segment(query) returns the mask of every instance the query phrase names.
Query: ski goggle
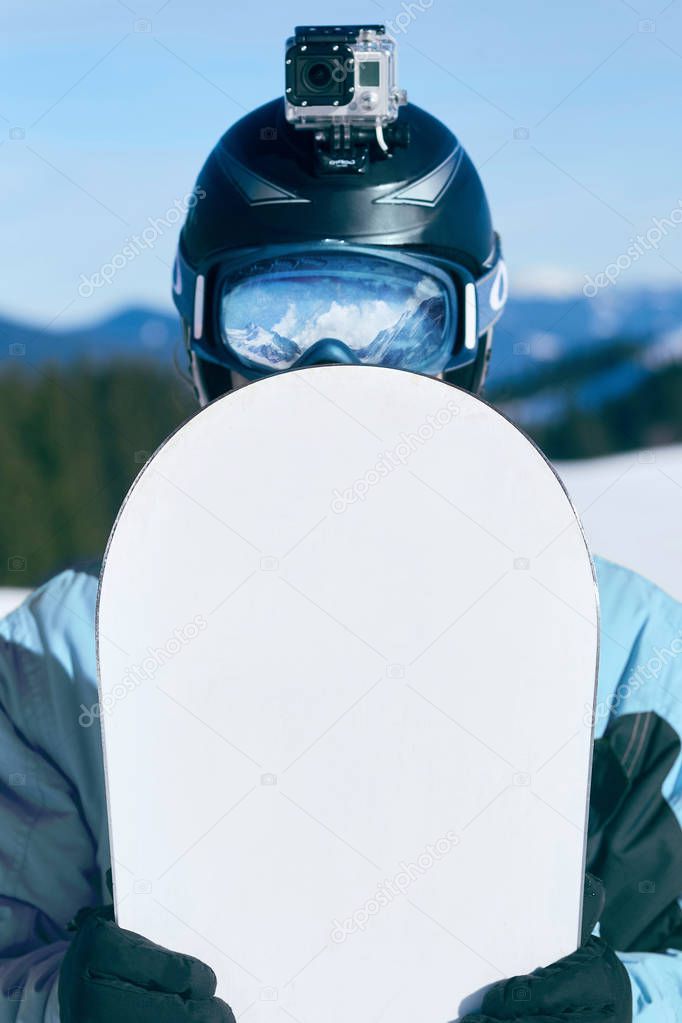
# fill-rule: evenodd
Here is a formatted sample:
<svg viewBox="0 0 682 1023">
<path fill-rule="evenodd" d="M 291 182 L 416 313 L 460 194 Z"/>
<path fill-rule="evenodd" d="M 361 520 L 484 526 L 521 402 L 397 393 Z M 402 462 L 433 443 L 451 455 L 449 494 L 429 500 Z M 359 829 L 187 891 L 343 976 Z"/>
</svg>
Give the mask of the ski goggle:
<svg viewBox="0 0 682 1023">
<path fill-rule="evenodd" d="M 323 242 L 310 245 L 277 246 L 231 253 L 220 264 L 212 286 L 213 344 L 205 339 L 205 275 L 194 275 L 179 253 L 176 265 L 175 302 L 185 319 L 193 324 L 191 346 L 199 356 L 240 371 L 248 377 L 260 376 L 318 362 L 347 362 L 398 368 L 433 375 L 471 363 L 476 357 L 480 338 L 502 314 L 507 294 L 506 270 L 498 248 L 492 269 L 476 281 L 464 268 L 444 260 L 378 247 L 364 247 L 341 242 Z M 193 309 L 184 311 L 182 298 L 187 297 L 194 276 Z"/>
</svg>

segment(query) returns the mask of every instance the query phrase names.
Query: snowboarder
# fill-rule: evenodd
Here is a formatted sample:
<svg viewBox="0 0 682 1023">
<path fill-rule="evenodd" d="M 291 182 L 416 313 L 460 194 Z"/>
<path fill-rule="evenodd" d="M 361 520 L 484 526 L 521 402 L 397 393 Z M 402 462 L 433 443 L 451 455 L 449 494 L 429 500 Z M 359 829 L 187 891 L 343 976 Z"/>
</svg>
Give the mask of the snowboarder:
<svg viewBox="0 0 682 1023">
<path fill-rule="evenodd" d="M 395 92 L 383 119 L 326 128 L 324 121 L 306 125 L 306 97 L 291 93 L 248 114 L 222 137 L 203 167 L 180 240 L 173 286 L 198 401 L 203 404 L 255 378 L 311 363 L 366 362 L 436 375 L 476 394 L 482 389 L 496 323 L 504 310 L 507 276 L 483 188 L 470 159 L 446 127 Z M 64 572 L 37 590 L 0 624 L 0 1022 L 13 1021 L 204 1023 L 233 1020 L 230 1008 L 214 996 L 215 980 L 209 967 L 116 927 L 110 907 L 108 834 L 97 700 L 94 626 L 98 568 Z M 588 881 L 585 943 L 577 952 L 550 968 L 497 985 L 487 994 L 479 1020 L 586 1018 L 621 1023 L 682 1019 L 682 766 L 682 608 L 645 579 L 597 559 L 602 628 L 588 864 L 606 891 Z M 303 65 L 296 89 L 329 90 L 355 80 L 352 61 L 338 83 L 325 59 Z"/>
</svg>

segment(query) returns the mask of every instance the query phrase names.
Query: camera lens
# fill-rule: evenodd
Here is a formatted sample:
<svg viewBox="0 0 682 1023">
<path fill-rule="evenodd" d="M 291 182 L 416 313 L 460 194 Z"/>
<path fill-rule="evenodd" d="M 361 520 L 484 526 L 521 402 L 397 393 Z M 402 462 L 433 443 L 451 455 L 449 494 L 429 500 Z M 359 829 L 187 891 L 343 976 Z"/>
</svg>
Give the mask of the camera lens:
<svg viewBox="0 0 682 1023">
<path fill-rule="evenodd" d="M 332 80 L 332 70 L 328 63 L 318 61 L 307 67 L 305 74 L 306 83 L 311 90 L 319 91 L 328 88 Z"/>
</svg>

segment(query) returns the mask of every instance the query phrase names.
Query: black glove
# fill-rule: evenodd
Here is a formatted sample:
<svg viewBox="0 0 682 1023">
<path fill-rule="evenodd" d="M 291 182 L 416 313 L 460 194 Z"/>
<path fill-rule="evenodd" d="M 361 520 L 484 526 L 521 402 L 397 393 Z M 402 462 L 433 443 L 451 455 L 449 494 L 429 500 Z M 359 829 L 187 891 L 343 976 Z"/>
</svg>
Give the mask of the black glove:
<svg viewBox="0 0 682 1023">
<path fill-rule="evenodd" d="M 582 938 L 584 943 L 577 951 L 546 968 L 537 969 L 533 973 L 497 983 L 485 994 L 480 1012 L 464 1016 L 459 1023 L 489 1023 L 514 1019 L 518 1023 L 557 1023 L 579 1019 L 591 1023 L 632 1023 L 632 989 L 627 971 L 609 945 L 600 938 L 590 936 L 604 906 L 604 895 L 602 883 L 587 874 L 584 893 Z"/>
<path fill-rule="evenodd" d="M 495 984 L 485 995 L 480 1013 L 464 1016 L 460 1023 L 484 1023 L 513 1020 L 517 1023 L 542 1023 L 581 1020 L 597 1023 L 604 1021 L 615 1023 L 632 1023 L 632 999 L 631 986 L 627 971 L 610 947 L 600 938 L 592 937 L 580 949 L 551 966 Z"/>
<path fill-rule="evenodd" d="M 59 1006 L 61 1023 L 235 1023 L 234 1015 L 227 1004 L 215 997 L 216 977 L 209 967 L 193 957 L 167 950 L 130 931 L 120 928 L 114 923 L 112 907 L 81 910 L 74 923 L 76 933 L 62 963 L 59 980 Z"/>
</svg>

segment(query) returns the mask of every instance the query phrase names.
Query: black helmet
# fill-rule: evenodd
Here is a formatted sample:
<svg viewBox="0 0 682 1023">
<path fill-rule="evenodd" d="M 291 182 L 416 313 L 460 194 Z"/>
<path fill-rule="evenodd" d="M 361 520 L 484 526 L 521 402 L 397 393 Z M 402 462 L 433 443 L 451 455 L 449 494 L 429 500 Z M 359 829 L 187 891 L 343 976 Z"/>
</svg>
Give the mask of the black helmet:
<svg viewBox="0 0 682 1023">
<path fill-rule="evenodd" d="M 438 120 L 413 104 L 400 107 L 392 136 L 398 140 L 390 155 L 374 146 L 359 174 L 320 168 L 317 134 L 292 127 L 285 115 L 285 101 L 279 97 L 242 118 L 222 136 L 201 170 L 179 242 L 173 282 L 174 300 L 183 321 L 192 374 L 200 401 L 209 401 L 230 389 L 232 371 L 250 379 L 313 362 L 364 361 L 444 375 L 447 380 L 475 393 L 483 386 L 494 327 L 508 296 L 506 271 L 483 187 L 473 164 L 454 135 Z M 353 344 L 341 335 L 336 322 L 326 335 L 328 320 L 318 302 L 306 305 L 306 319 L 296 338 L 287 327 L 296 315 L 287 296 L 324 296 L 327 308 L 351 285 L 354 301 Z M 396 292 L 396 303 L 385 322 L 373 315 L 385 306 L 382 288 Z M 410 338 L 429 338 L 417 357 Z M 363 323 L 364 336 L 355 337 L 357 323 Z"/>
</svg>

